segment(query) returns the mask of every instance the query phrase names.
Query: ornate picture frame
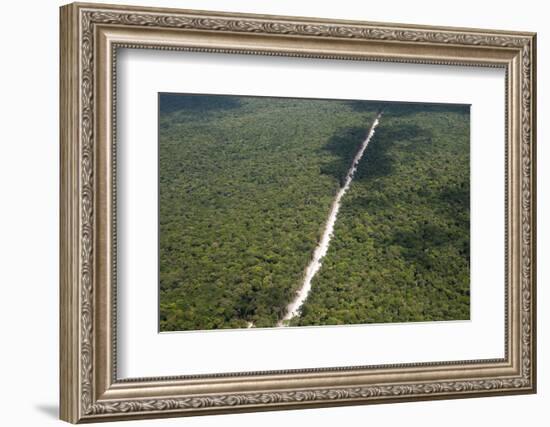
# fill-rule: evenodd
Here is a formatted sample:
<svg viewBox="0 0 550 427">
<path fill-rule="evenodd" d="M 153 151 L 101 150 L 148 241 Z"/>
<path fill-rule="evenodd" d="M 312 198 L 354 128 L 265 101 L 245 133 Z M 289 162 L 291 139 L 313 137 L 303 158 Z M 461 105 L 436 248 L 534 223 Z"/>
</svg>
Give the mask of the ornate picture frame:
<svg viewBox="0 0 550 427">
<path fill-rule="evenodd" d="M 61 138 L 60 303 L 60 418 L 71 423 L 269 410 L 531 393 L 536 392 L 536 174 L 535 167 L 536 145 L 536 34 L 530 33 L 314 19 L 76 3 L 61 7 L 60 134 Z M 419 64 L 474 65 L 502 67 L 506 73 L 506 168 L 506 225 L 506 258 L 505 357 L 501 359 L 332 368 L 229 374 L 222 373 L 201 376 L 118 379 L 116 351 L 116 188 L 114 181 L 116 166 L 115 136 L 116 132 L 116 61 L 118 48 L 154 49 L 329 59 L 385 61 Z"/>
</svg>

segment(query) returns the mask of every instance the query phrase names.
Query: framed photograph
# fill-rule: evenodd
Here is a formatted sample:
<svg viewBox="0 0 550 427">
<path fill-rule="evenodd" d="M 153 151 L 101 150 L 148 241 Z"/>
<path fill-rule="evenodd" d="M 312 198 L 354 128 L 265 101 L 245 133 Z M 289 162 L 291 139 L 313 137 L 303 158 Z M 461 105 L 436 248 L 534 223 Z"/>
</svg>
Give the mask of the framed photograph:
<svg viewBox="0 0 550 427">
<path fill-rule="evenodd" d="M 61 277 L 60 350 L 61 418 L 72 423 L 192 415 L 528 393 L 536 392 L 535 249 L 536 224 L 535 141 L 536 36 L 529 33 L 87 4 L 72 4 L 61 7 Z"/>
</svg>

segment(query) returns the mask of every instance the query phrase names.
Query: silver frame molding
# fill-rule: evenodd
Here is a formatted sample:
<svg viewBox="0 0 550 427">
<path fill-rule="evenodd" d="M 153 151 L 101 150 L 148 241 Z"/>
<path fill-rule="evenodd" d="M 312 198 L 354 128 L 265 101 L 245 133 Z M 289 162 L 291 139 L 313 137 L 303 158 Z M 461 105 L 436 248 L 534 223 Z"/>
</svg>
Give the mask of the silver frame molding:
<svg viewBox="0 0 550 427">
<path fill-rule="evenodd" d="M 535 154 L 536 35 L 532 33 L 345 21 L 77 3 L 61 7 L 60 120 L 61 157 L 60 246 L 60 418 L 71 423 L 267 410 L 529 393 L 536 392 L 536 186 Z M 116 65 L 116 48 L 159 49 L 339 59 L 499 67 L 506 69 L 506 177 L 506 255 L 505 358 L 497 359 L 398 365 L 343 367 L 163 378 L 117 379 L 116 358 Z"/>
</svg>

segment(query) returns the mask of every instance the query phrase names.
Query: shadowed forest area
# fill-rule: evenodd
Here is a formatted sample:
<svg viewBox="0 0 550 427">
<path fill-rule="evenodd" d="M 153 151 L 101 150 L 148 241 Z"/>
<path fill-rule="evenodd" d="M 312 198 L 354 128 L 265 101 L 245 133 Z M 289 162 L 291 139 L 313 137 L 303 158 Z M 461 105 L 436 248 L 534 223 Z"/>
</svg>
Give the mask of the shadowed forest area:
<svg viewBox="0 0 550 427">
<path fill-rule="evenodd" d="M 364 111 L 357 112 L 345 101 L 335 101 L 245 97 L 160 95 L 159 141 L 160 169 L 160 323 L 162 331 L 246 327 L 250 321 L 258 327 L 274 326 L 300 284 L 304 269 L 321 234 L 329 207 L 356 149 L 376 112 L 377 106 L 372 104 Z M 358 129 L 354 139 L 344 138 L 345 144 L 335 146 L 328 143 L 336 136 L 346 136 L 350 129 Z"/>
<path fill-rule="evenodd" d="M 292 319 L 290 325 L 320 325 L 382 322 L 469 319 L 469 107 L 351 101 L 271 98 L 234 96 L 161 94 L 159 98 L 159 193 L 160 331 L 167 331 L 275 326 L 302 283 L 305 269 L 320 238 L 332 202 L 362 141 L 380 108 L 385 112 L 341 206 L 330 247 L 299 317 Z"/>
<path fill-rule="evenodd" d="M 301 316 L 292 320 L 292 325 L 313 325 L 454 320 L 469 319 L 470 296 L 469 243 L 470 232 L 469 106 L 395 104 L 384 106 L 384 114 L 372 143 L 359 167 L 353 183 L 342 204 L 330 248 L 319 273 L 313 280 L 311 293 L 302 308 Z"/>
</svg>

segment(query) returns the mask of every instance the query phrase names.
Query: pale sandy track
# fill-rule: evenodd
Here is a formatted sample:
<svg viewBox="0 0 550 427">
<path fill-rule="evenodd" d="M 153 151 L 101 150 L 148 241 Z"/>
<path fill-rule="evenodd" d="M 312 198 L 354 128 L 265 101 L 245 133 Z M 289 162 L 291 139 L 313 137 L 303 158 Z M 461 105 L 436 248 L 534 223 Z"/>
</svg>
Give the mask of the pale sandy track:
<svg viewBox="0 0 550 427">
<path fill-rule="evenodd" d="M 341 200 L 348 190 L 351 184 L 359 163 L 361 160 L 367 147 L 373 136 L 382 114 L 381 111 L 372 124 L 366 137 L 361 146 L 357 152 L 347 173 L 344 184 L 339 190 L 335 197 L 330 210 L 321 239 L 314 251 L 312 259 L 306 269 L 302 286 L 297 292 L 295 298 L 287 307 L 285 316 L 278 322 L 277 326 L 286 326 L 285 322 L 300 314 L 300 308 L 306 300 L 311 290 L 311 282 L 314 277 L 322 266 L 322 259 L 327 253 L 333 233 L 334 227 L 341 204 Z"/>
</svg>

